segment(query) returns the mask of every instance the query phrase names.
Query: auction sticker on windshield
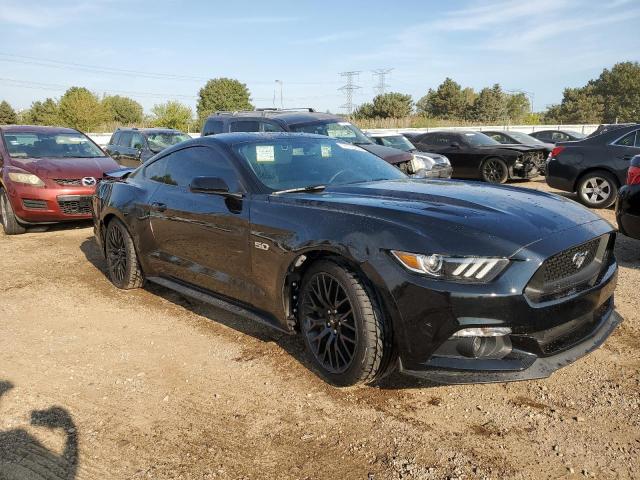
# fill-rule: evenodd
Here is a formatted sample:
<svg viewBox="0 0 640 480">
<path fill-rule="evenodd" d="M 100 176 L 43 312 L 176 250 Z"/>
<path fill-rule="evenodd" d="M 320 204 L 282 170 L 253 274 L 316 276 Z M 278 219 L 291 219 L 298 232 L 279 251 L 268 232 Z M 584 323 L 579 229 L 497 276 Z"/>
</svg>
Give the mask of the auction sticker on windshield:
<svg viewBox="0 0 640 480">
<path fill-rule="evenodd" d="M 272 145 L 256 145 L 256 162 L 275 162 L 274 146 Z"/>
</svg>

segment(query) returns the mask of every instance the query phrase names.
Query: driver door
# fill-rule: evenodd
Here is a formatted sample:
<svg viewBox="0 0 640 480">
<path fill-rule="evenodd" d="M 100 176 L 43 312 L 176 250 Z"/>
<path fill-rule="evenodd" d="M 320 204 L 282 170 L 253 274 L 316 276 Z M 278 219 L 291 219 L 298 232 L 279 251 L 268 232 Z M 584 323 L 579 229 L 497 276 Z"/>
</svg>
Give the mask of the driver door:
<svg viewBox="0 0 640 480">
<path fill-rule="evenodd" d="M 166 156 L 166 171 L 158 177 L 160 184 L 150 199 L 150 224 L 155 243 L 155 250 L 152 254 L 152 259 L 157 268 L 166 275 L 231 298 L 250 303 L 252 292 L 250 253 L 248 249 L 249 233 L 249 202 L 244 198 L 234 198 L 223 195 L 191 192 L 189 186 L 195 177 L 217 177 L 225 180 L 230 192 L 243 192 L 244 188 L 236 171 L 224 152 L 209 146 L 192 146 L 173 152 Z"/>
</svg>

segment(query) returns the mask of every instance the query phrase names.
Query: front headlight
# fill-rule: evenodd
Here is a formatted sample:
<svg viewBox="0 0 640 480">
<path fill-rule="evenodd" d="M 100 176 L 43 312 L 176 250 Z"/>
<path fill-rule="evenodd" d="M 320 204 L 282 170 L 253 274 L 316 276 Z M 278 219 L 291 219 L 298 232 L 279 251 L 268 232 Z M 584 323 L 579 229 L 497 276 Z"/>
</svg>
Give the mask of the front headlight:
<svg viewBox="0 0 640 480">
<path fill-rule="evenodd" d="M 24 172 L 25 173 L 19 172 L 9 172 L 8 174 L 10 179 L 14 182 L 19 183 L 26 184 L 32 186 L 38 187 L 42 187 L 46 184 L 36 175 Z"/>
<path fill-rule="evenodd" d="M 391 250 L 393 255 L 402 265 L 410 271 L 449 281 L 472 283 L 488 283 L 497 277 L 509 265 L 509 260 L 504 258 L 482 257 L 455 257 L 436 254 L 424 255 Z"/>
<path fill-rule="evenodd" d="M 433 159 L 427 156 L 414 154 L 412 159 L 410 162 L 411 173 L 416 173 L 422 170 L 429 170 L 433 167 L 434 161 Z"/>
</svg>

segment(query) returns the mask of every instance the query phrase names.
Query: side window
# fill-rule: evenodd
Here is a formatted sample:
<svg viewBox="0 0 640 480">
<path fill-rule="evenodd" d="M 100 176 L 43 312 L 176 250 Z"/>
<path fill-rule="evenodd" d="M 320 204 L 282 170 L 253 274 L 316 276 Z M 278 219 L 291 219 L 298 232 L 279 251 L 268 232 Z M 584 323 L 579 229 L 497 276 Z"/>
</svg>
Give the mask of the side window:
<svg viewBox="0 0 640 480">
<path fill-rule="evenodd" d="M 434 140 L 433 140 L 432 144 L 442 146 L 450 146 L 450 145 L 454 140 L 447 135 L 436 135 L 438 136 L 434 136 Z"/>
<path fill-rule="evenodd" d="M 108 144 L 111 145 L 117 145 L 120 134 L 120 132 L 115 132 L 112 136 Z"/>
<path fill-rule="evenodd" d="M 274 123 L 268 122 L 262 122 L 263 131 L 266 132 L 280 132 L 285 131 L 280 126 Z"/>
<path fill-rule="evenodd" d="M 139 149 L 144 148 L 144 147 L 146 143 L 143 136 L 139 133 L 133 133 L 132 138 L 130 146 L 132 148 Z"/>
<path fill-rule="evenodd" d="M 508 143 L 506 137 L 501 134 L 497 133 L 492 133 L 494 134 L 488 134 L 488 136 L 497 141 L 500 143 Z"/>
<path fill-rule="evenodd" d="M 169 155 L 162 158 L 152 163 L 144 168 L 144 176 L 149 179 L 157 182 L 171 184 L 175 185 L 175 183 L 172 183 L 167 176 L 167 164 Z"/>
<path fill-rule="evenodd" d="M 133 134 L 132 132 L 121 132 L 118 141 L 118 145 L 121 146 L 129 148 L 130 147 Z"/>
<path fill-rule="evenodd" d="M 552 141 L 557 142 L 561 141 L 565 141 L 569 140 L 569 136 L 561 132 L 553 132 L 552 137 L 551 136 Z"/>
<path fill-rule="evenodd" d="M 637 146 L 637 142 L 635 138 L 636 136 L 636 132 L 631 132 L 616 142 L 615 141 L 615 145 L 629 147 Z"/>
<path fill-rule="evenodd" d="M 166 157 L 168 160 L 164 182 L 172 185 L 176 185 L 180 187 L 188 188 L 192 180 L 196 177 L 204 176 L 222 178 L 227 184 L 230 191 L 235 192 L 239 190 L 239 182 L 237 173 L 227 158 L 221 154 L 210 148 L 206 147 L 197 146 L 176 151 Z"/>
<path fill-rule="evenodd" d="M 252 120 L 240 120 L 232 123 L 230 130 L 232 132 L 260 132 L 260 122 Z"/>
<path fill-rule="evenodd" d="M 223 133 L 223 121 L 219 120 L 210 120 L 206 122 L 204 129 L 204 135 L 210 135 Z"/>
<path fill-rule="evenodd" d="M 640 131 L 636 131 L 635 143 L 635 147 L 636 147 L 640 148 Z"/>
</svg>

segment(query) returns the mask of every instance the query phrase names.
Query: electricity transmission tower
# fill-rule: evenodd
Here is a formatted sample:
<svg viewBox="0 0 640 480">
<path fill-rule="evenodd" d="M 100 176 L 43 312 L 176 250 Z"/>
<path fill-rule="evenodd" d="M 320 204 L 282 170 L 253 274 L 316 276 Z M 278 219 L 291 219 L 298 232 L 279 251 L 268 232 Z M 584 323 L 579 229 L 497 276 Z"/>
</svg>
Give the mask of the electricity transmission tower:
<svg viewBox="0 0 640 480">
<path fill-rule="evenodd" d="M 385 93 L 386 89 L 389 85 L 386 82 L 386 77 L 394 68 L 388 68 L 386 69 L 377 69 L 372 71 L 374 79 L 377 77 L 377 83 L 374 89 L 376 95 L 381 95 Z"/>
<path fill-rule="evenodd" d="M 354 80 L 358 78 L 360 71 L 350 71 L 346 72 L 341 72 L 340 76 L 346 78 L 346 84 L 337 90 L 344 91 L 346 98 L 345 104 L 340 107 L 346 109 L 348 115 L 352 114 L 354 110 L 353 97 L 353 92 L 361 87 L 355 84 Z"/>
</svg>

